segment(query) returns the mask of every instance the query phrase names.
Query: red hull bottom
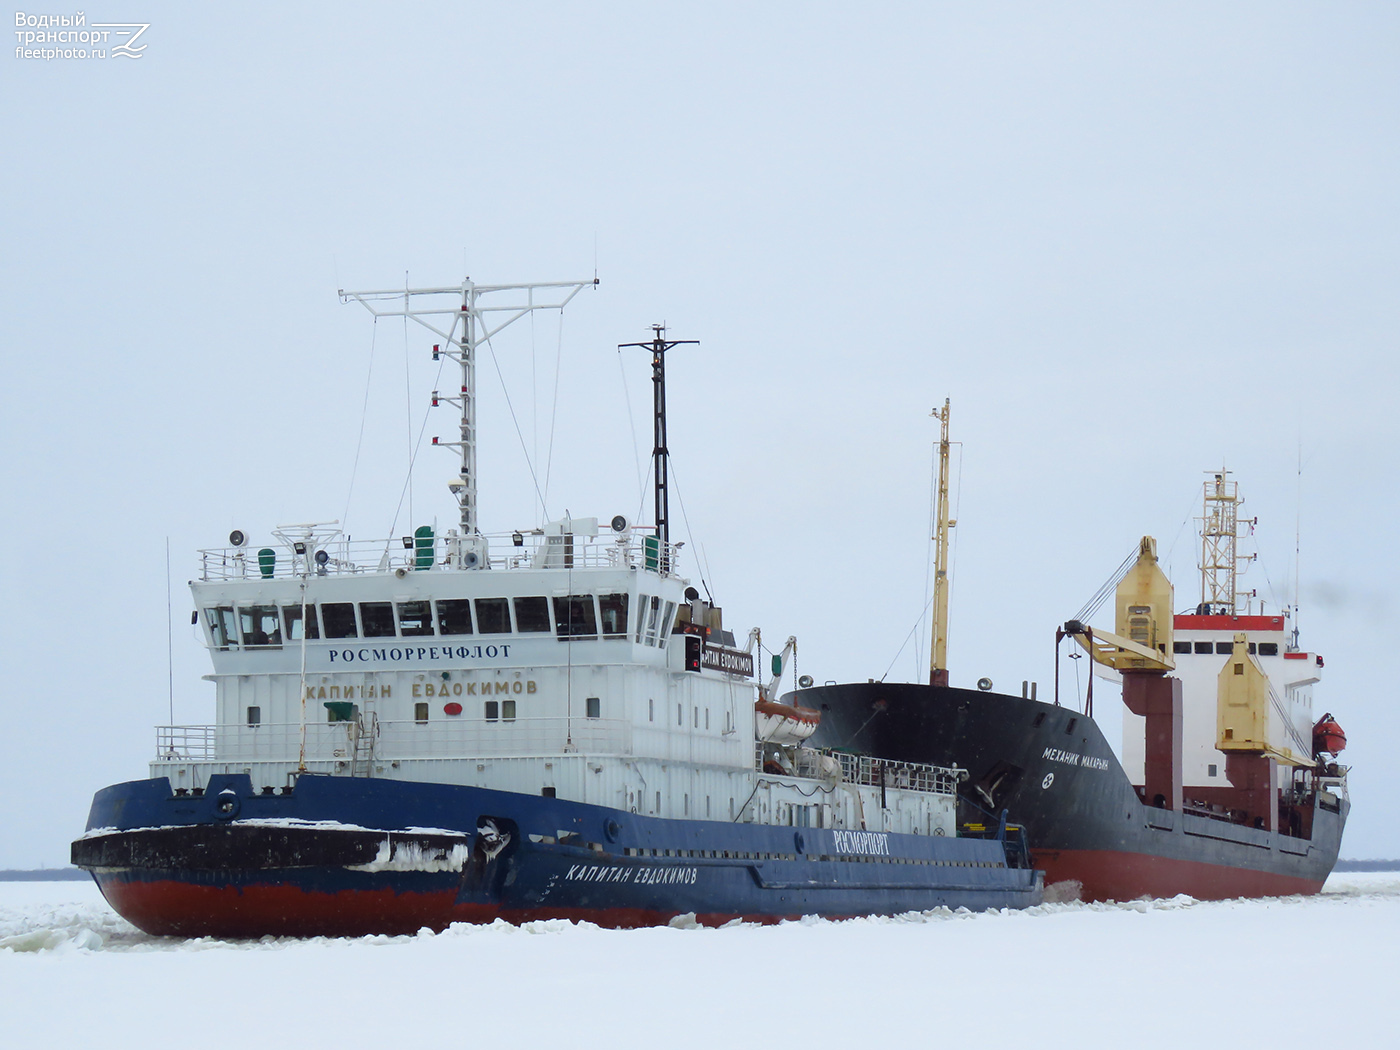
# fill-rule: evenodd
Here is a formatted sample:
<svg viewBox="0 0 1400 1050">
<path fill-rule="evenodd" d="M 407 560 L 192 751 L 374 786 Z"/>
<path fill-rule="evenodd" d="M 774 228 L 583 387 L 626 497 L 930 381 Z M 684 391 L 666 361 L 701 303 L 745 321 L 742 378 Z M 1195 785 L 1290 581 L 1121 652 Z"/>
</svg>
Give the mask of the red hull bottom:
<svg viewBox="0 0 1400 1050">
<path fill-rule="evenodd" d="M 516 924 L 558 918 L 613 928 L 636 928 L 668 924 L 675 914 L 638 909 L 509 909 L 457 903 L 455 891 L 432 893 L 396 893 L 390 890 L 344 890 L 333 893 L 309 891 L 290 885 L 265 884 L 221 887 L 189 884 L 173 880 L 141 881 L 106 880 L 98 885 L 116 912 L 146 933 L 161 936 L 238 938 L 391 935 L 412 934 L 424 928 L 440 931 L 455 923 L 488 924 L 498 919 Z M 701 925 L 718 926 L 736 919 L 765 924 L 802 916 L 756 916 L 705 914 L 695 917 Z"/>
<path fill-rule="evenodd" d="M 147 881 L 101 880 L 99 886 L 109 903 L 121 916 L 148 934 L 163 936 L 210 936 L 244 938 L 267 936 L 361 936 L 371 934 L 408 934 L 425 927 L 440 929 L 454 921 L 454 891 L 431 893 L 397 893 L 388 889 L 309 892 L 292 885 L 208 886 L 171 880 Z M 495 915 L 483 916 L 472 921 L 491 922 Z"/>
<path fill-rule="evenodd" d="M 1127 852 L 1088 850 L 1034 850 L 1035 865 L 1044 870 L 1047 892 L 1057 883 L 1078 882 L 1081 887 L 1078 898 L 1086 901 L 1131 900 L 1143 897 L 1158 898 L 1185 894 L 1200 900 L 1315 894 L 1322 888 L 1322 881 L 1248 869 Z"/>
</svg>

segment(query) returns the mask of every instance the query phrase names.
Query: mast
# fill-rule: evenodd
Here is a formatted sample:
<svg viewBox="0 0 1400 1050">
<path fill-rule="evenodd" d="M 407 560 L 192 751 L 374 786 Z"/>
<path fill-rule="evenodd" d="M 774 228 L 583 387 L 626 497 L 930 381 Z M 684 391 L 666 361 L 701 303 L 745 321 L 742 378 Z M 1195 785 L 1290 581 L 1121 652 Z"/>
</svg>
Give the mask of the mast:
<svg viewBox="0 0 1400 1050">
<path fill-rule="evenodd" d="M 665 340 L 665 325 L 653 324 L 654 338 L 649 342 L 619 344 L 619 348 L 643 348 L 652 351 L 652 361 L 654 436 L 653 461 L 655 521 L 661 557 L 665 560 L 669 545 L 669 526 L 668 453 L 666 427 L 665 353 L 679 345 L 698 345 L 698 340 Z"/>
<path fill-rule="evenodd" d="M 435 390 L 432 402 L 447 401 L 460 407 L 459 441 L 432 440 L 435 446 L 460 449 L 459 476 L 449 485 L 458 501 L 464 550 L 478 555 L 458 567 L 484 567 L 486 563 L 480 533 L 477 493 L 477 458 L 476 349 L 517 320 L 537 310 L 562 310 L 581 289 L 599 284 L 597 277 L 588 281 L 490 285 L 478 284 L 467 278 L 458 286 L 372 291 L 338 291 L 343 302 L 358 301 L 376 317 L 408 317 L 440 337 L 446 346 L 434 345 L 433 360 L 445 356 L 461 365 L 460 394 L 456 397 L 440 397 Z"/>
<path fill-rule="evenodd" d="M 1237 551 L 1238 530 L 1240 525 L 1257 525 L 1257 519 L 1240 519 L 1238 512 L 1243 500 L 1238 494 L 1238 483 L 1227 479 L 1230 472 L 1222 468 L 1204 483 L 1203 509 L 1201 534 L 1202 550 L 1200 566 L 1201 578 L 1201 603 L 1196 612 L 1206 615 L 1239 615 L 1242 607 L 1247 614 L 1254 592 L 1238 590 L 1239 563 L 1253 560 L 1253 555 L 1240 556 Z"/>
<path fill-rule="evenodd" d="M 940 421 L 939 464 L 935 532 L 933 538 L 935 546 L 935 571 L 931 642 L 930 685 L 947 686 L 949 681 L 947 665 L 947 634 L 949 589 L 948 566 L 948 531 L 956 523 L 949 518 L 949 464 L 950 442 L 949 435 L 950 399 L 945 398 L 945 404 L 942 410 L 935 409 L 931 414 Z"/>
</svg>

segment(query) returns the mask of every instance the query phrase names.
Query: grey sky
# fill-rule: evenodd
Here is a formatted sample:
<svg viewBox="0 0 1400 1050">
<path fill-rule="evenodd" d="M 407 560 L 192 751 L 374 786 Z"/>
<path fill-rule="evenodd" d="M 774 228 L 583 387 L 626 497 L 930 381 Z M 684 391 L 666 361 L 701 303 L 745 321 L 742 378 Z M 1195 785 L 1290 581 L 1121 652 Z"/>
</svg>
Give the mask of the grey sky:
<svg viewBox="0 0 1400 1050">
<path fill-rule="evenodd" d="M 451 517 L 449 453 L 419 454 L 411 513 L 393 514 L 435 373 L 427 338 L 338 303 L 334 290 L 423 283 L 584 278 L 603 279 L 557 320 L 521 324 L 495 348 L 527 444 L 547 452 L 556 354 L 563 365 L 547 509 L 605 516 L 642 507 L 633 447 L 648 451 L 646 358 L 615 351 L 662 320 L 702 345 L 671 355 L 672 446 L 687 552 L 702 552 L 730 624 L 800 639 L 799 668 L 819 680 L 918 675 L 923 634 L 894 659 L 924 606 L 932 407 L 951 395 L 962 464 L 950 652 L 954 684 L 1053 679 L 1053 634 L 1147 532 L 1157 536 L 1183 609 L 1196 603 L 1194 521 L 1204 472 L 1225 462 L 1242 484 L 1262 555 L 1247 577 L 1273 609 L 1292 597 L 1295 524 L 1302 524 L 1302 641 L 1328 662 L 1316 701 L 1347 728 L 1355 808 L 1343 856 L 1400 856 L 1391 743 L 1400 737 L 1390 661 L 1396 627 L 1396 446 L 1400 15 L 1384 4 L 491 5 L 216 7 L 104 0 L 87 22 L 149 21 L 142 59 L 33 61 L 0 51 L 0 432 L 3 436 L 0 589 L 0 866 L 61 865 L 97 787 L 143 776 L 167 702 L 165 542 L 173 552 L 175 721 L 201 724 L 213 717 L 207 660 L 188 624 L 195 554 L 239 526 L 259 542 L 275 524 L 344 516 L 373 345 L 369 408 L 347 527 L 364 539 Z M 482 365 L 482 516 L 489 531 L 535 524 L 532 488 L 493 364 Z M 444 408 L 426 434 L 453 432 Z"/>
</svg>

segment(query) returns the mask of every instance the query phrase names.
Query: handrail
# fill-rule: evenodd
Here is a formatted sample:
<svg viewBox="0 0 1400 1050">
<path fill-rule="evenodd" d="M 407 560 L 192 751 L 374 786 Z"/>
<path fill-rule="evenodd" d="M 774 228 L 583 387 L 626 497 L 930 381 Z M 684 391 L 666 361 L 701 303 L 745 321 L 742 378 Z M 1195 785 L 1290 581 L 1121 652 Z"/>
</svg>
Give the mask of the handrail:
<svg viewBox="0 0 1400 1050">
<path fill-rule="evenodd" d="M 476 567 L 476 561 L 468 561 L 464 542 L 452 534 L 429 538 L 406 537 L 357 541 L 341 535 L 329 538 L 319 545 L 278 537 L 264 545 L 199 549 L 201 581 L 241 579 L 279 579 L 397 572 L 452 571 L 459 567 Z M 624 536 L 575 534 L 571 537 L 549 536 L 537 531 L 491 534 L 480 536 L 486 567 L 499 571 L 538 568 L 638 568 L 674 576 L 680 555 L 679 544 L 660 544 L 647 528 L 636 527 Z M 265 558 L 263 551 L 272 551 L 271 559 Z"/>
<path fill-rule="evenodd" d="M 755 768 L 761 772 L 770 772 L 769 766 L 775 766 L 787 775 L 891 789 L 904 789 L 948 796 L 955 796 L 957 784 L 967 778 L 967 772 L 959 767 L 945 767 L 929 764 L 888 760 L 834 749 L 795 748 L 785 749 L 771 743 L 755 742 Z"/>
</svg>

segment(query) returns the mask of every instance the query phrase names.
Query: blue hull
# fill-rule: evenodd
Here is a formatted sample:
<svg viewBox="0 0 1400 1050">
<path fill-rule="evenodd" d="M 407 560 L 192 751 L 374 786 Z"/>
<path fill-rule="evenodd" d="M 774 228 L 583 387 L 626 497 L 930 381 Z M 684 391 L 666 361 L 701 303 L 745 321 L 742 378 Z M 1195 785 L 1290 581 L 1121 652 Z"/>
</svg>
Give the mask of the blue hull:
<svg viewBox="0 0 1400 1050">
<path fill-rule="evenodd" d="M 457 923 L 569 918 L 622 927 L 660 924 L 690 912 L 707 925 L 737 919 L 768 921 L 811 915 L 845 917 L 946 907 L 975 909 L 1031 906 L 1041 900 L 1041 875 L 1015 863 L 1019 854 L 997 839 L 951 838 L 645 817 L 605 807 L 473 787 L 307 775 L 281 795 L 256 794 L 247 775 L 214 776 L 203 796 L 175 795 L 165 777 L 114 785 L 95 795 L 86 836 L 73 844 L 73 863 L 90 871 L 114 908 L 146 932 L 187 936 L 336 935 L 409 932 Z"/>
</svg>

